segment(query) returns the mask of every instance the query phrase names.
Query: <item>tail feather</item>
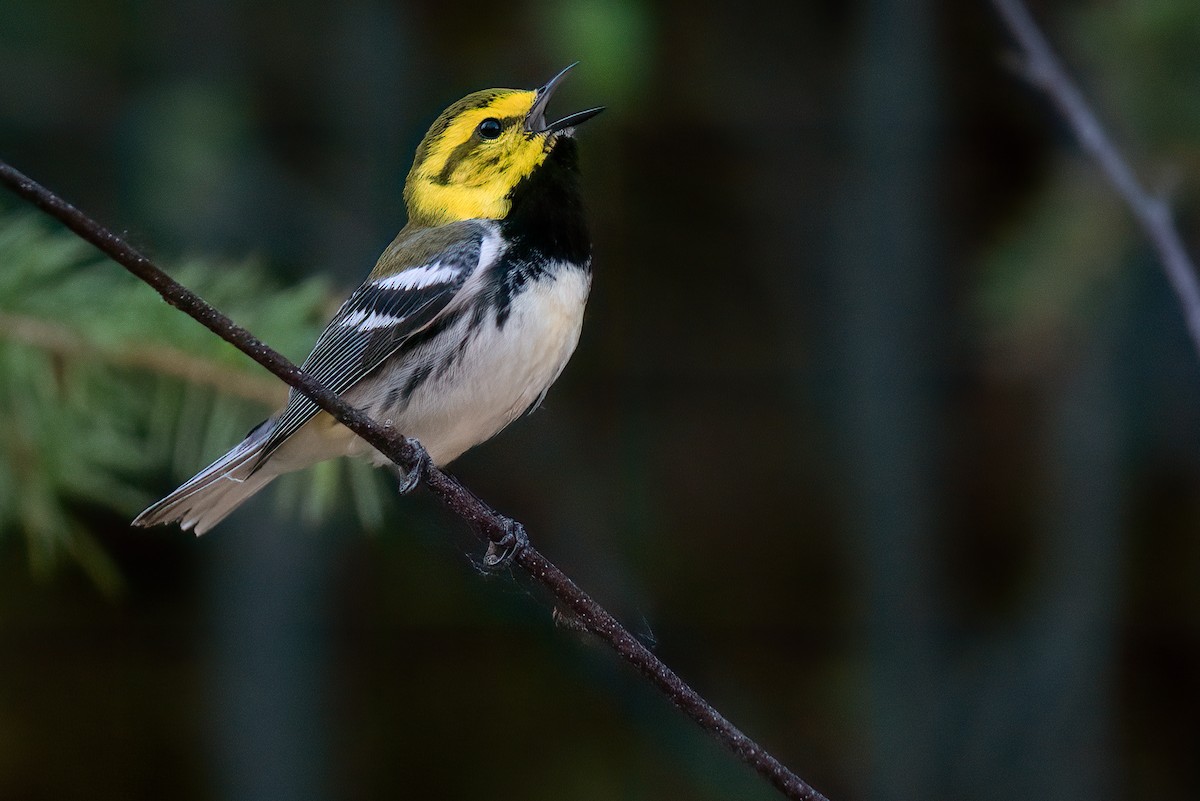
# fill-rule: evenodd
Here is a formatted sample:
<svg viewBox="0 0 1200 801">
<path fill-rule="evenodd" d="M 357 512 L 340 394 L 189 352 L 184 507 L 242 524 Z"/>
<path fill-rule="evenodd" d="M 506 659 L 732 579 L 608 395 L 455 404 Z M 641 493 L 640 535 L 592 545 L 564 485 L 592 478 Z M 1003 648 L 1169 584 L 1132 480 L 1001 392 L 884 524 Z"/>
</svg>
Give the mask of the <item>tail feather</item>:
<svg viewBox="0 0 1200 801">
<path fill-rule="evenodd" d="M 260 466 L 259 458 L 266 443 L 272 426 L 264 425 L 259 427 L 237 446 L 164 498 L 146 509 L 133 521 L 133 525 L 146 526 L 178 522 L 183 529 L 193 529 L 198 536 L 209 530 L 278 475 L 268 464 Z"/>
</svg>

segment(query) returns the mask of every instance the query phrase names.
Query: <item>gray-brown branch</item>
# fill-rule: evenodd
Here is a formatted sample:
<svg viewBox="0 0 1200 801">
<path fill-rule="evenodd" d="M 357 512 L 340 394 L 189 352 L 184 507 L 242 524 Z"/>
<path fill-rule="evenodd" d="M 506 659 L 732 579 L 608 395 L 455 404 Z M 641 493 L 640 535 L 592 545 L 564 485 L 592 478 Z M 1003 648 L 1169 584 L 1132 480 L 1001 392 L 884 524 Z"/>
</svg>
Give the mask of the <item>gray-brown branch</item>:
<svg viewBox="0 0 1200 801">
<path fill-rule="evenodd" d="M 1174 225 L 1169 205 L 1162 199 L 1147 192 L 1063 66 L 1022 0 L 990 0 L 1022 50 L 1025 76 L 1047 95 L 1076 135 L 1084 151 L 1096 161 L 1106 178 L 1123 200 L 1158 254 L 1169 281 L 1182 307 L 1186 325 L 1196 351 L 1200 355 L 1200 280 Z"/>
<path fill-rule="evenodd" d="M 344 401 L 185 287 L 172 279 L 132 246 L 64 200 L 0 160 L 0 181 L 22 198 L 38 207 L 155 289 L 170 304 L 182 310 L 319 405 L 324 410 L 407 471 L 419 464 L 421 452 L 400 434 L 382 426 Z M 584 592 L 572 580 L 530 544 L 516 552 L 513 561 L 547 589 L 590 632 L 601 639 L 644 676 L 676 706 L 787 797 L 807 801 L 828 800 L 731 723 L 624 628 L 611 614 Z M 442 505 L 467 522 L 480 537 L 498 545 L 504 543 L 515 523 L 494 510 L 449 475 L 426 464 L 423 482 Z"/>
</svg>

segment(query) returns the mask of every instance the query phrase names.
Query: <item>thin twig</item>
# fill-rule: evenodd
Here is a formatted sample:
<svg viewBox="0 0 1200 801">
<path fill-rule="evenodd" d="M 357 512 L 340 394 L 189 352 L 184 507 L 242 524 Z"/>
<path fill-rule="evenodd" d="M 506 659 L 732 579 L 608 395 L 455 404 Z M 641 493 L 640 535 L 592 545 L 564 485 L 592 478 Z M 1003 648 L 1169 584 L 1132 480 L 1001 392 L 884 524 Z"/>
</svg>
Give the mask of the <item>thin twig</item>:
<svg viewBox="0 0 1200 801">
<path fill-rule="evenodd" d="M 259 374 L 253 375 L 206 358 L 194 356 L 179 348 L 151 343 L 98 346 L 77 331 L 61 324 L 29 316 L 12 314 L 0 311 L 0 340 L 6 340 L 62 357 L 88 359 L 119 367 L 131 368 L 174 378 L 214 389 L 223 394 L 252 401 L 269 407 L 281 404 L 287 398 L 278 381 Z"/>
<path fill-rule="evenodd" d="M 0 181 L 17 194 L 53 217 L 155 289 L 170 304 L 182 310 L 309 398 L 401 467 L 410 469 L 418 462 L 419 452 L 407 439 L 382 426 L 348 404 L 182 285 L 170 278 L 133 247 L 82 212 L 0 160 Z M 810 801 L 828 800 L 727 720 L 550 561 L 529 544 L 518 550 L 513 561 L 549 590 L 588 631 L 600 638 L 658 688 L 671 702 L 789 798 Z M 444 506 L 467 522 L 481 537 L 500 545 L 513 529 L 514 522 L 489 507 L 454 478 L 431 466 L 425 466 L 425 485 Z"/>
<path fill-rule="evenodd" d="M 1200 281 L 1173 222 L 1169 205 L 1162 199 L 1147 192 L 1088 104 L 1081 92 L 1064 68 L 1022 0 L 990 0 L 1023 51 L 1025 72 L 1029 81 L 1046 93 L 1078 138 L 1081 146 L 1098 164 L 1107 179 L 1126 204 L 1158 254 L 1169 281 L 1181 304 L 1187 327 L 1196 351 L 1200 355 Z"/>
</svg>

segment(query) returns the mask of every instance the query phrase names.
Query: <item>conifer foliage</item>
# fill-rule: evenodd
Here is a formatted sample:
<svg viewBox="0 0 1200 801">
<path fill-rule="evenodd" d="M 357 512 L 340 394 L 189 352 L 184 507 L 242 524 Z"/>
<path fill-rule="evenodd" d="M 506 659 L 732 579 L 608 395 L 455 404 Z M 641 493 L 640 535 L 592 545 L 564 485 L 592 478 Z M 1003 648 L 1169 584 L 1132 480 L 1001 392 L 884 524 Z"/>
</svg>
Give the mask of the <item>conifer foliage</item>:
<svg viewBox="0 0 1200 801">
<path fill-rule="evenodd" d="M 0 211 L 0 418 L 0 540 L 21 537 L 33 571 L 46 574 L 67 559 L 77 562 L 99 586 L 111 592 L 119 587 L 119 573 L 87 523 L 99 508 L 129 517 L 223 451 L 286 399 L 286 387 L 188 317 L 177 312 L 137 280 L 110 265 L 76 237 L 31 214 Z M 294 360 L 306 353 L 341 295 L 318 279 L 281 289 L 260 264 L 191 259 L 173 270 L 178 278 Z M 367 465 L 340 460 L 282 479 L 276 496 L 314 522 L 325 514 L 333 497 L 350 497 L 364 526 L 378 526 L 382 514 L 383 486 Z"/>
</svg>

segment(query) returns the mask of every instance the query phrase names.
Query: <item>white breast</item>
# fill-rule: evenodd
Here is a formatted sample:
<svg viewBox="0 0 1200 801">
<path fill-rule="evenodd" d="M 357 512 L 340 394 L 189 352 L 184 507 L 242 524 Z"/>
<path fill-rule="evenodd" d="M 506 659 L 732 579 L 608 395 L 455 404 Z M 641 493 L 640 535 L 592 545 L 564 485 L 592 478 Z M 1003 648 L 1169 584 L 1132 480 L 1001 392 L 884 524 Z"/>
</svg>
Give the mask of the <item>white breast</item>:
<svg viewBox="0 0 1200 801">
<path fill-rule="evenodd" d="M 493 436 L 537 401 L 561 373 L 578 342 L 590 283 L 590 272 L 573 265 L 561 265 L 528 284 L 513 300 L 504 327 L 497 327 L 493 314 L 470 332 L 470 315 L 463 315 L 452 327 L 437 337 L 438 347 L 427 346 L 406 356 L 404 368 L 396 373 L 402 381 L 423 363 L 435 365 L 433 373 L 417 388 L 402 409 L 387 409 L 387 393 L 374 382 L 369 396 L 350 399 L 371 411 L 375 419 L 390 420 L 396 430 L 420 440 L 437 465 L 444 465 L 468 449 Z M 470 335 L 469 345 L 444 369 L 438 369 L 461 340 Z M 361 454 L 365 444 L 356 438 L 350 449 Z"/>
</svg>

